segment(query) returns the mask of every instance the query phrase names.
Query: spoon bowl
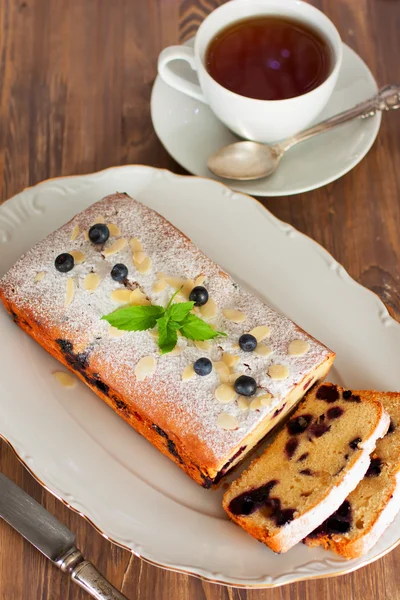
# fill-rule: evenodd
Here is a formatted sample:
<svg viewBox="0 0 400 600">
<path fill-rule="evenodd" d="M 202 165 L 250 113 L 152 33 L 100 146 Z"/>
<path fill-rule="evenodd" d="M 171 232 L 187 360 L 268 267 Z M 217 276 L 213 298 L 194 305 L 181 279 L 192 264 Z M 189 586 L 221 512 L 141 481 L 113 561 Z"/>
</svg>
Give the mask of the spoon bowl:
<svg viewBox="0 0 400 600">
<path fill-rule="evenodd" d="M 276 169 L 283 154 L 278 145 L 266 145 L 250 141 L 242 141 L 225 146 L 209 157 L 207 164 L 208 168 L 215 174 L 223 178 L 230 178 L 244 180 L 255 180 L 272 174 Z"/>
</svg>

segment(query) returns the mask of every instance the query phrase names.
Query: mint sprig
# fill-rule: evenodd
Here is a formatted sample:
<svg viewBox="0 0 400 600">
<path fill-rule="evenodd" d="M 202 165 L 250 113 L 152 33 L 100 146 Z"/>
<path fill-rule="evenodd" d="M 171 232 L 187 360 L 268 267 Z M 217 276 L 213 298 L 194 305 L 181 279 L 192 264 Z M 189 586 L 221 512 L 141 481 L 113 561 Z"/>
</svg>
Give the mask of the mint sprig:
<svg viewBox="0 0 400 600">
<path fill-rule="evenodd" d="M 166 308 L 154 305 L 146 306 L 131 306 L 119 309 L 101 318 L 116 328 L 127 331 L 141 331 L 158 327 L 158 344 L 162 354 L 172 351 L 177 342 L 177 332 L 180 331 L 181 335 L 191 340 L 202 341 L 213 339 L 219 336 L 226 336 L 226 334 L 215 330 L 207 323 L 195 315 L 191 313 L 195 302 L 184 302 L 171 304 L 180 290 L 176 291 L 171 298 Z"/>
</svg>

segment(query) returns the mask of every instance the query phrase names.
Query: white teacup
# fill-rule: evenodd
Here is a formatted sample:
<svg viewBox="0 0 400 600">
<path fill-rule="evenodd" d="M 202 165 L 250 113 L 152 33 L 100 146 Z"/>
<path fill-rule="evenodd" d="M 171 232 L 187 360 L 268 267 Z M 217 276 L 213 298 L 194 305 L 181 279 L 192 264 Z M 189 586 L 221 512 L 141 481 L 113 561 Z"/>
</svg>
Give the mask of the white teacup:
<svg viewBox="0 0 400 600">
<path fill-rule="evenodd" d="M 342 44 L 338 31 L 330 20 L 319 10 L 300 0 L 232 0 L 213 11 L 202 23 L 197 32 L 193 49 L 186 46 L 171 46 L 162 51 L 158 60 L 158 72 L 165 82 L 180 91 L 209 105 L 218 118 L 229 128 L 243 138 L 266 143 L 284 139 L 295 134 L 313 122 L 326 105 L 334 89 L 338 76 L 342 60 Z M 231 23 L 251 17 L 264 15 L 281 16 L 299 21 L 317 30 L 330 44 L 332 55 L 332 69 L 326 80 L 313 90 L 302 95 L 288 99 L 270 101 L 255 99 L 239 95 L 223 87 L 212 78 L 205 68 L 205 55 L 210 41 L 223 29 Z M 198 74 L 199 85 L 188 80 L 171 69 L 170 62 L 177 59 L 186 60 Z"/>
</svg>

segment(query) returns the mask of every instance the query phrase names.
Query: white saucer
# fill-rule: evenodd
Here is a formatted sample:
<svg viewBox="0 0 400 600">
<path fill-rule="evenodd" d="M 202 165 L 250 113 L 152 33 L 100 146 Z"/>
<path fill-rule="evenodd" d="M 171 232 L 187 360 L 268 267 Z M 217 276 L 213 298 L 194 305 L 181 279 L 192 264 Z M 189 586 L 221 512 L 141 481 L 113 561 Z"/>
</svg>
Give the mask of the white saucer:
<svg viewBox="0 0 400 600">
<path fill-rule="evenodd" d="M 193 174 L 222 181 L 236 190 L 258 196 L 273 196 L 290 195 L 315 189 L 336 180 L 357 165 L 370 149 L 378 133 L 381 120 L 381 113 L 364 120 L 356 120 L 318 137 L 303 143 L 289 151 L 283 160 L 277 172 L 269 178 L 256 181 L 241 182 L 230 180 L 222 180 L 213 175 L 206 166 L 208 156 L 224 145 L 235 142 L 238 138 L 218 120 L 206 105 L 179 92 L 169 86 L 158 75 L 153 88 L 151 102 L 151 114 L 154 128 L 161 142 L 172 157 L 181 165 Z M 318 118 L 319 121 L 348 108 L 376 93 L 378 85 L 364 61 L 344 43 L 343 62 L 336 87 L 327 106 Z M 177 71 L 188 73 L 189 67 L 184 61 L 174 61 Z M 195 77 L 192 71 L 189 76 Z M 192 39 L 187 45 L 192 45 Z"/>
</svg>

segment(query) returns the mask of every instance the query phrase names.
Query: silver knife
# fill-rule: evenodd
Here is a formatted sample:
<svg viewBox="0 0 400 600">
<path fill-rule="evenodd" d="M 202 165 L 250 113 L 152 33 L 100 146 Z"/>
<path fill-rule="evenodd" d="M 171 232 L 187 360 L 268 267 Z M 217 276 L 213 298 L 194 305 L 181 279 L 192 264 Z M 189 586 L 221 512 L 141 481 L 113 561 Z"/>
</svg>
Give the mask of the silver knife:
<svg viewBox="0 0 400 600">
<path fill-rule="evenodd" d="M 97 600 L 128 600 L 105 579 L 90 562 L 86 561 L 81 553 L 75 546 L 75 535 L 24 491 L 0 472 L 0 516 L 64 572 L 69 574 L 72 580 Z"/>
</svg>

